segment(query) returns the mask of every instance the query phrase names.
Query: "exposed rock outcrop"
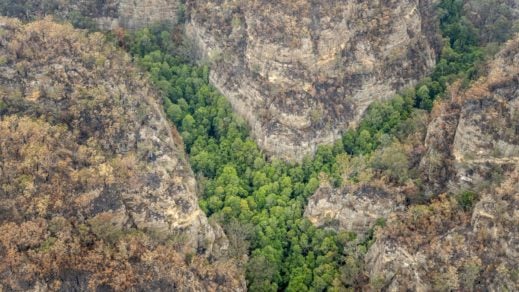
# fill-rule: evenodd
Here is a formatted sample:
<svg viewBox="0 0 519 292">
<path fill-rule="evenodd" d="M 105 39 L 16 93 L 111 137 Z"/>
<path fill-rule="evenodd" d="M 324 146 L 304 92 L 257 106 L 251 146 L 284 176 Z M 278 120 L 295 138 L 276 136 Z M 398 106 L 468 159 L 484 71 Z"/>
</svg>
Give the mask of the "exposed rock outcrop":
<svg viewBox="0 0 519 292">
<path fill-rule="evenodd" d="M 468 90 L 460 93 L 457 85 L 453 86 L 451 92 L 451 101 L 440 104 L 433 110 L 433 119 L 429 126 L 426 141 L 427 152 L 421 163 L 421 169 L 424 175 L 424 181 L 430 183 L 436 193 L 455 190 L 460 188 L 471 189 L 483 187 L 485 182 L 500 172 L 509 170 L 519 163 L 519 127 L 519 116 L 517 112 L 519 108 L 518 90 L 519 63 L 517 55 L 518 37 L 508 43 L 505 49 L 489 64 L 486 76 L 478 81 Z"/>
<path fill-rule="evenodd" d="M 209 60 L 213 63 L 211 81 L 231 102 L 238 113 L 246 118 L 259 145 L 269 153 L 290 160 L 297 160 L 314 151 L 318 144 L 329 143 L 339 138 L 344 129 L 355 124 L 371 102 L 392 96 L 396 90 L 414 83 L 429 72 L 434 65 L 439 45 L 436 26 L 434 0 L 396 0 L 376 2 L 312 1 L 210 1 L 190 0 L 185 3 L 188 21 L 186 32 L 194 41 L 193 51 L 198 48 L 198 57 Z M 27 19 L 51 14 L 84 25 L 92 20 L 100 29 L 112 29 L 120 26 L 133 29 L 164 21 L 175 23 L 184 16 L 184 5 L 178 0 L 159 0 L 61 1 L 8 1 L 0 9 L 3 14 Z"/>
<path fill-rule="evenodd" d="M 443 103 L 436 106 L 431 114 L 432 119 L 428 126 L 427 133 L 424 145 L 426 151 L 421 159 L 419 167 L 421 176 L 424 183 L 426 194 L 429 197 L 436 195 L 443 192 L 447 189 L 447 184 L 455 173 L 453 162 L 454 158 L 452 154 L 452 147 L 455 137 L 460 115 L 460 106 L 456 103 Z"/>
<path fill-rule="evenodd" d="M 462 289 L 467 290 L 513 291 L 519 289 L 519 214 L 517 210 L 519 206 L 519 127 L 519 36 L 508 42 L 506 46 L 488 66 L 488 73 L 464 92 L 453 94 L 453 100 L 438 111 L 439 115 L 433 122 L 428 136 L 440 139 L 434 143 L 429 143 L 429 153 L 436 151 L 449 153 L 440 157 L 438 165 L 449 169 L 451 175 L 443 177 L 444 190 L 459 193 L 465 190 L 472 190 L 480 196 L 473 209 L 463 210 L 457 198 L 444 196 L 428 206 L 415 206 L 404 212 L 396 212 L 388 222 L 387 227 L 378 234 L 377 241 L 367 255 L 368 268 L 372 279 L 376 279 L 391 291 L 397 291 L 403 287 L 418 291 Z M 431 165 L 431 155 L 425 155 L 424 165 Z M 478 199 L 471 195 L 460 199 Z M 469 201 L 460 201 L 466 209 Z"/>
<path fill-rule="evenodd" d="M 455 161 L 458 183 L 469 188 L 474 188 L 488 180 L 493 175 L 500 175 L 492 172 L 507 171 L 516 167 L 519 163 L 519 34 L 514 40 L 510 41 L 489 66 L 487 76 L 481 79 L 460 97 L 461 111 L 452 151 Z"/>
<path fill-rule="evenodd" d="M 198 206 L 195 178 L 186 160 L 181 139 L 176 130 L 164 117 L 157 94 L 150 87 L 146 78 L 130 65 L 130 57 L 106 43 L 103 35 L 78 32 L 68 25 L 61 25 L 45 20 L 24 25 L 15 20 L 0 18 L 0 186 L 0 288 L 19 290 L 76 290 L 112 288 L 118 290 L 133 288 L 140 290 L 173 289 L 178 286 L 191 291 L 211 290 L 241 290 L 243 283 L 232 262 L 223 260 L 227 243 L 222 229 L 209 221 Z"/>
<path fill-rule="evenodd" d="M 378 219 L 385 219 L 389 214 L 397 209 L 398 201 L 397 196 L 382 188 L 368 185 L 363 185 L 356 187 L 344 187 L 340 189 L 334 189 L 328 186 L 320 187 L 310 199 L 305 210 L 305 215 L 311 222 L 317 226 L 331 228 L 338 230 L 345 230 L 354 232 L 360 237 L 364 236 L 368 230 L 372 227 Z"/>
<path fill-rule="evenodd" d="M 101 1 L 79 0 L 49 0 L 45 1 L 35 0 L 6 0 L 0 3 L 0 13 L 7 16 L 16 17 L 27 20 L 37 17 L 43 17 L 47 15 L 56 15 L 64 19 L 69 19 L 78 22 L 93 21 L 100 29 L 113 29 L 117 27 L 122 27 L 130 29 L 142 28 L 157 23 L 162 22 L 177 23 L 178 16 L 182 14 L 181 1 L 177 0 L 107 0 Z"/>
<path fill-rule="evenodd" d="M 187 3 L 188 18 L 187 34 L 193 38 L 200 49 L 200 54 L 213 63 L 211 81 L 231 102 L 236 111 L 246 118 L 259 145 L 269 153 L 287 159 L 298 160 L 315 149 L 318 144 L 331 142 L 338 138 L 343 130 L 356 123 L 371 102 L 392 96 L 396 90 L 412 84 L 428 73 L 435 63 L 438 45 L 433 1 L 335 1 L 202 1 L 194 0 Z"/>
<path fill-rule="evenodd" d="M 471 214 L 460 211 L 457 201 L 445 197 L 429 206 L 418 206 L 410 208 L 406 213 L 398 213 L 388 221 L 387 227 L 377 234 L 377 240 L 365 257 L 371 279 L 378 282 L 389 291 L 399 291 L 403 288 L 415 291 L 447 291 L 451 290 L 498 291 L 516 291 L 519 287 L 518 275 L 519 253 L 519 216 L 517 210 L 519 206 L 519 179 L 518 172 L 507 173 L 508 178 L 496 189 L 483 195 Z"/>
</svg>

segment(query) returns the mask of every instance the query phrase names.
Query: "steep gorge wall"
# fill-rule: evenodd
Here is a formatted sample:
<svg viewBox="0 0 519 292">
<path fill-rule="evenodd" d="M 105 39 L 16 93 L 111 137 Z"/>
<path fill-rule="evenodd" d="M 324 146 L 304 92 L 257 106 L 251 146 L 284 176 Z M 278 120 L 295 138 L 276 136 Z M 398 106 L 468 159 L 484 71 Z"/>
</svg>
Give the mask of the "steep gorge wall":
<svg viewBox="0 0 519 292">
<path fill-rule="evenodd" d="M 259 145 L 269 153 L 290 160 L 300 160 L 304 154 L 312 153 L 318 144 L 334 142 L 344 129 L 355 124 L 371 102 L 392 96 L 398 89 L 412 84 L 427 74 L 434 65 L 438 48 L 433 1 L 308 1 L 193 1 L 187 3 L 188 18 L 187 34 L 193 38 L 200 49 L 200 55 L 212 63 L 211 81 L 229 99 L 238 113 L 246 118 Z"/>
<path fill-rule="evenodd" d="M 79 21 L 78 17 L 84 17 L 83 21 L 92 21 L 101 29 L 113 29 L 117 27 L 122 27 L 130 29 L 135 29 L 145 27 L 156 23 L 163 22 L 176 23 L 181 4 L 179 0 L 107 0 L 101 1 L 77 0 L 26 0 L 22 1 L 14 0 L 2 0 L 0 3 L 0 12 L 4 15 L 27 20 L 48 15 L 55 15 L 61 18 Z"/>
<path fill-rule="evenodd" d="M 347 185 L 337 189 L 321 186 L 309 200 L 304 215 L 317 226 L 355 232 L 360 235 L 366 233 L 376 222 L 378 218 L 386 219 L 386 226 L 378 229 L 375 242 L 365 257 L 366 271 L 370 279 L 371 288 L 375 290 L 398 291 L 405 289 L 416 291 L 507 291 L 516 291 L 519 286 L 519 240 L 518 236 L 519 206 L 519 35 L 505 45 L 483 70 L 483 77 L 471 84 L 470 88 L 463 89 L 460 82 L 453 84 L 449 89 L 451 99 L 438 102 L 420 132 L 426 132 L 411 149 L 421 149 L 414 164 L 416 172 L 431 202 L 419 201 L 411 204 L 404 199 L 408 190 L 412 198 L 418 190 L 406 189 L 408 184 L 398 186 L 385 182 L 376 187 L 376 176 L 358 185 Z M 371 156 L 377 161 L 377 151 Z"/>
<path fill-rule="evenodd" d="M 163 114 L 158 96 L 138 70 L 132 67 L 129 56 L 107 44 L 102 34 L 88 34 L 74 30 L 70 25 L 61 25 L 45 20 L 22 25 L 19 21 L 0 17 L 0 200 L 0 290 L 93 290 L 100 289 L 175 290 L 177 286 L 190 291 L 227 290 L 238 291 L 244 287 L 241 276 L 232 262 L 225 260 L 228 243 L 222 229 L 209 221 L 198 205 L 195 178 L 187 162 L 180 136 Z"/>
<path fill-rule="evenodd" d="M 425 144 L 427 151 L 421 162 L 421 169 L 424 175 L 424 181 L 431 183 L 432 189 L 436 193 L 448 191 L 453 191 L 452 185 L 468 189 L 474 189 L 498 177 L 492 177 L 492 172 L 499 172 L 499 167 L 514 166 L 519 162 L 519 117 L 518 82 L 519 70 L 517 51 L 518 36 L 509 41 L 503 50 L 488 65 L 483 78 L 474 83 L 469 90 L 461 91 L 456 84 L 451 87 L 451 100 L 438 105 L 433 111 L 433 119 L 429 126 Z"/>
<path fill-rule="evenodd" d="M 110 29 L 120 26 L 131 29 L 142 28 L 157 23 L 163 22 L 176 23 L 180 7 L 180 0 L 141 0 L 137 1 L 129 0 L 120 0 L 118 6 L 117 15 L 110 17 L 96 18 L 96 22 L 100 24 L 101 28 Z"/>
<path fill-rule="evenodd" d="M 519 262 L 519 212 L 519 108 L 519 35 L 507 43 L 505 47 L 488 66 L 486 74 L 466 91 L 461 92 L 453 91 L 452 100 L 433 110 L 436 116 L 430 125 L 426 143 L 427 151 L 421 163 L 424 170 L 439 169 L 429 173 L 429 178 L 435 178 L 433 189 L 456 194 L 469 190 L 477 194 L 473 208 L 460 209 L 455 198 L 446 196 L 427 206 L 414 206 L 403 212 L 396 212 L 390 218 L 386 228 L 379 233 L 376 242 L 367 255 L 368 270 L 372 279 L 377 279 L 389 290 L 398 290 L 403 287 L 418 291 L 441 290 L 468 290 L 513 291 L 519 288 L 518 268 Z"/>
<path fill-rule="evenodd" d="M 355 124 L 371 102 L 392 96 L 398 89 L 413 84 L 427 74 L 434 65 L 439 46 L 434 0 L 348 1 L 268 1 L 264 0 L 246 1 L 212 1 L 190 0 L 185 3 L 187 19 L 186 32 L 199 50 L 198 57 L 212 62 L 211 82 L 231 101 L 235 110 L 247 120 L 258 143 L 268 153 L 290 160 L 300 160 L 304 154 L 312 153 L 318 144 L 330 143 L 339 138 L 343 130 Z M 54 14 L 66 19 L 80 16 L 93 20 L 99 28 L 110 29 L 120 26 L 133 29 L 164 21 L 175 23 L 185 7 L 179 0 L 113 0 L 101 2 L 81 1 L 27 1 L 22 4 L 10 0 L 0 9 L 5 14 L 25 18 Z"/>
</svg>

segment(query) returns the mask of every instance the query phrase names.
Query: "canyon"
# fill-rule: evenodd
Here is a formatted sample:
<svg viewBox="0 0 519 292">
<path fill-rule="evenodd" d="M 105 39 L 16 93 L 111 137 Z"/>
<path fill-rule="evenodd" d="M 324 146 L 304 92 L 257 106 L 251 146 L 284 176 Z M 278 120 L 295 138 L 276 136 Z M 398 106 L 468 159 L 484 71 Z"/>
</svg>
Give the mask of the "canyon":
<svg viewBox="0 0 519 292">
<path fill-rule="evenodd" d="M 125 291 L 200 291 L 291 290 L 338 288 L 393 291 L 519 290 L 519 167 L 519 2 L 515 0 L 456 1 L 420 0 L 349 1 L 283 0 L 277 1 L 191 0 L 78 0 L 0 0 L 0 27 L 0 291 Z M 421 106 L 425 95 L 431 98 L 429 107 Z"/>
<path fill-rule="evenodd" d="M 120 27 L 135 29 L 161 22 L 175 23 L 185 21 L 186 36 L 192 41 L 193 55 L 202 62 L 211 64 L 211 81 L 229 100 L 237 113 L 246 119 L 259 146 L 270 155 L 287 160 L 300 161 L 304 155 L 313 154 L 319 144 L 334 143 L 347 128 L 355 126 L 368 106 L 375 101 L 389 98 L 402 88 L 413 85 L 432 70 L 440 49 L 440 44 L 433 0 L 407 0 L 374 2 L 312 1 L 187 1 L 183 4 L 176 0 L 148 0 L 144 1 L 112 0 L 95 4 L 88 1 L 54 1 L 34 3 L 30 1 L 13 16 L 37 15 L 41 16 L 54 14 L 61 18 L 75 20 L 84 25 L 85 19 L 77 19 L 79 15 L 94 22 L 100 29 L 113 29 Z"/>
</svg>

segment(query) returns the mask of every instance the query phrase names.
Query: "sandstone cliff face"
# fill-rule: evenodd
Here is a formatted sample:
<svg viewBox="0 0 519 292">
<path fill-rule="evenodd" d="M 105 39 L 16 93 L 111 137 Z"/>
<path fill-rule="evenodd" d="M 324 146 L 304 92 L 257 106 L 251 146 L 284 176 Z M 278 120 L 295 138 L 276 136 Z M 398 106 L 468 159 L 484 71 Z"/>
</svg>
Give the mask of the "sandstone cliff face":
<svg viewBox="0 0 519 292">
<path fill-rule="evenodd" d="M 500 168 L 509 169 L 517 164 L 519 151 L 518 128 L 518 118 L 517 111 L 519 104 L 517 97 L 519 68 L 515 49 L 517 38 L 509 42 L 506 48 L 489 64 L 487 76 L 474 84 L 468 91 L 460 93 L 456 85 L 452 86 L 451 95 L 452 101 L 441 104 L 433 110 L 433 119 L 430 124 L 425 144 L 427 152 L 421 162 L 421 167 L 425 181 L 431 183 L 435 192 L 453 191 L 453 188 L 476 188 L 490 179 L 492 174 L 496 175 Z"/>
<path fill-rule="evenodd" d="M 293 1 L 200 1 L 194 0 L 187 3 L 188 16 L 187 34 L 194 39 L 200 50 L 200 54 L 213 63 L 211 78 L 213 83 L 231 102 L 237 112 L 246 118 L 259 145 L 268 152 L 282 158 L 299 160 L 304 155 L 315 150 L 317 144 L 331 142 L 338 138 L 343 130 L 357 121 L 371 102 L 392 96 L 395 91 L 420 79 L 433 67 L 438 46 L 433 1 Z"/>
<path fill-rule="evenodd" d="M 142 28 L 157 23 L 163 22 L 176 23 L 180 7 L 180 0 L 142 0 L 138 1 L 128 0 L 119 0 L 117 7 L 117 12 L 115 15 L 100 17 L 95 17 L 95 21 L 104 29 L 112 29 L 116 27 L 122 27 L 130 29 Z"/>
<path fill-rule="evenodd" d="M 379 282 L 389 291 L 400 291 L 404 288 L 416 291 L 450 291 L 455 290 L 472 291 L 514 291 L 519 288 L 518 273 L 519 256 L 518 219 L 519 195 L 518 172 L 507 173 L 508 178 L 495 190 L 483 194 L 472 213 L 464 213 L 460 211 L 455 201 L 444 198 L 425 208 L 415 206 L 405 213 L 397 213 L 389 221 L 386 229 L 377 234 L 377 240 L 366 255 L 366 262 L 371 280 Z"/>
<path fill-rule="evenodd" d="M 304 154 L 312 153 L 318 144 L 334 142 L 344 129 L 355 124 L 371 102 L 392 96 L 398 89 L 412 84 L 427 74 L 434 64 L 438 47 L 433 0 L 396 0 L 376 2 L 356 1 L 347 3 L 335 0 L 327 1 L 207 1 L 191 0 L 186 2 L 188 19 L 186 32 L 199 49 L 198 57 L 213 62 L 211 78 L 214 85 L 229 99 L 238 113 L 247 119 L 258 144 L 269 153 L 289 160 L 300 160 Z M 155 0 L 135 1 L 131 0 L 89 1 L 50 1 L 21 3 L 12 0 L 0 7 L 4 14 L 25 18 L 53 14 L 67 20 L 79 16 L 94 20 L 100 29 L 112 29 L 120 26 L 133 29 L 164 21 L 176 23 L 184 8 L 180 0 Z"/>
<path fill-rule="evenodd" d="M 119 290 L 132 287 L 138 290 L 171 289 L 182 287 L 188 290 L 241 289 L 242 283 L 231 262 L 216 261 L 209 268 L 208 255 L 213 261 L 224 256 L 227 242 L 220 227 L 210 223 L 198 206 L 195 179 L 186 160 L 180 136 L 164 117 L 157 96 L 140 72 L 131 67 L 129 57 L 107 44 L 101 34 L 86 35 L 66 26 L 45 20 L 23 25 L 17 21 L 0 17 L 0 201 L 0 288 L 19 290 L 81 290 L 107 287 Z"/>
<path fill-rule="evenodd" d="M 428 153 L 422 162 L 426 167 L 443 169 L 451 175 L 440 177 L 441 189 L 455 193 L 465 190 L 475 190 L 479 195 L 479 199 L 472 211 L 463 212 L 452 197 L 443 197 L 429 206 L 415 206 L 404 212 L 396 212 L 389 221 L 388 228 L 379 234 L 377 241 L 368 253 L 367 262 L 372 279 L 379 279 L 389 290 L 396 291 L 403 287 L 421 291 L 453 289 L 502 291 L 519 289 L 519 242 L 518 231 L 519 215 L 517 211 L 519 204 L 518 112 L 519 108 L 519 37 L 515 37 L 489 65 L 487 74 L 463 93 L 453 92 L 453 101 L 436 109 L 438 116 L 433 120 L 428 137 L 436 137 L 440 139 L 434 143 L 429 138 Z M 434 156 L 434 152 L 446 152 L 444 156 Z"/>
<path fill-rule="evenodd" d="M 470 187 L 476 186 L 489 178 L 493 166 L 505 170 L 516 167 L 519 162 L 519 47 L 519 36 L 507 44 L 506 48 L 502 51 L 490 65 L 488 69 L 487 77 L 480 80 L 468 91 L 461 97 L 461 111 L 452 151 L 455 161 L 459 182 L 466 183 Z"/>
<path fill-rule="evenodd" d="M 360 237 L 364 236 L 369 229 L 373 227 L 377 219 L 385 219 L 389 214 L 397 209 L 399 203 L 395 195 L 381 188 L 367 185 L 356 187 L 345 187 L 341 189 L 335 189 L 325 186 L 318 189 L 315 194 L 311 197 L 305 210 L 305 217 L 317 226 L 322 227 L 332 228 L 336 230 L 345 230 L 354 232 Z"/>
<path fill-rule="evenodd" d="M 460 105 L 456 103 L 444 103 L 435 107 L 432 114 L 433 118 L 429 124 L 424 144 L 426 150 L 420 162 L 420 172 L 425 188 L 426 195 L 430 197 L 446 191 L 450 180 L 455 173 L 453 162 L 454 158 L 452 152 L 452 147 L 455 137 L 460 115 Z"/>
<path fill-rule="evenodd" d="M 79 16 L 85 17 L 94 21 L 100 29 L 113 29 L 117 27 L 122 27 L 130 29 L 135 29 L 145 27 L 160 22 L 176 23 L 181 3 L 179 0 L 106 0 L 102 1 L 76 0 L 48 0 L 44 1 L 36 0 L 21 1 L 15 0 L 4 0 L 5 4 L 0 3 L 0 11 L 5 15 L 28 19 L 39 16 L 54 15 L 67 19 L 73 19 Z"/>
</svg>

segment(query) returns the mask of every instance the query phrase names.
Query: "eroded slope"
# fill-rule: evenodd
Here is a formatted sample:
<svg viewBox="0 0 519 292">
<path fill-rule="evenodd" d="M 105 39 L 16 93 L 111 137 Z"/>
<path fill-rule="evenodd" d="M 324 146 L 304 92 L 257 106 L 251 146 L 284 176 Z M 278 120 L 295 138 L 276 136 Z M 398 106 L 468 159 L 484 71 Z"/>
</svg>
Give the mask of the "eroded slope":
<svg viewBox="0 0 519 292">
<path fill-rule="evenodd" d="M 139 290 L 184 288 L 189 290 L 242 289 L 241 279 L 231 262 L 216 261 L 224 254 L 227 243 L 222 230 L 216 225 L 212 226 L 198 206 L 195 179 L 184 156 L 182 142 L 177 132 L 163 116 L 156 93 L 148 86 L 147 79 L 129 64 L 129 57 L 108 44 L 101 34 L 84 34 L 67 25 L 61 25 L 45 20 L 23 25 L 15 20 L 0 18 L 0 118 L 0 272 L 0 288 L 19 290 L 36 289 L 64 290 L 109 287 L 118 290 L 134 287 Z"/>
<path fill-rule="evenodd" d="M 368 253 L 367 260 L 372 279 L 377 279 L 391 290 L 406 287 L 416 290 L 449 290 L 456 289 L 471 290 L 517 290 L 519 286 L 518 268 L 519 260 L 519 218 L 517 210 L 519 206 L 518 148 L 519 72 L 519 36 L 508 42 L 506 46 L 489 65 L 487 74 L 464 92 L 453 91 L 453 100 L 435 108 L 436 116 L 429 129 L 427 151 L 422 162 L 425 170 L 448 169 L 443 175 L 439 175 L 434 186 L 445 191 L 463 194 L 455 199 L 451 196 L 444 196 L 427 206 L 414 206 L 403 212 L 396 212 L 389 221 L 387 228 L 382 229 L 375 244 Z M 431 137 L 440 139 L 432 143 Z M 433 153 L 445 153 L 440 156 Z M 442 172 L 434 171 L 428 174 Z"/>
</svg>

